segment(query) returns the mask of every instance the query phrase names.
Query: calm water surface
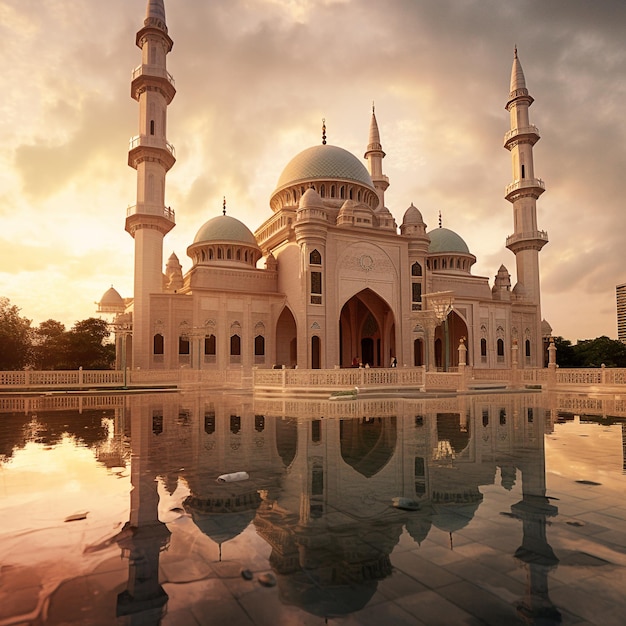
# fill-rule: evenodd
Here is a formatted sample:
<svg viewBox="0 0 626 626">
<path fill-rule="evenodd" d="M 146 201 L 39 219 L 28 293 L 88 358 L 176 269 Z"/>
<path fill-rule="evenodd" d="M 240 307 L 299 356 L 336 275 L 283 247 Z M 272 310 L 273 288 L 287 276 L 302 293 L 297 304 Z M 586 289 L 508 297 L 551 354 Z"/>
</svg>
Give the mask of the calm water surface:
<svg viewBox="0 0 626 626">
<path fill-rule="evenodd" d="M 207 395 L 195 392 L 83 397 L 66 394 L 0 399 L 0 625 L 225 624 L 229 626 L 299 624 L 624 624 L 626 608 L 626 531 L 625 418 L 613 410 L 622 400 L 535 393 L 486 394 L 461 397 L 329 401 L 297 398 L 272 399 L 228 394 Z M 246 480 L 219 483 L 218 476 L 245 471 Z"/>
</svg>

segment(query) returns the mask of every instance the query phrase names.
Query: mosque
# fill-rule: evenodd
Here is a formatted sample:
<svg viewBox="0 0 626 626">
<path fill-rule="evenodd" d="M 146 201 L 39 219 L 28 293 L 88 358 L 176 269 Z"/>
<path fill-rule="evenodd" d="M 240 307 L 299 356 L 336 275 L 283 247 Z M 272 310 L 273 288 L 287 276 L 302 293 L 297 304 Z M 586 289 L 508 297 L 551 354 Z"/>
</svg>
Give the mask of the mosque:
<svg viewBox="0 0 626 626">
<path fill-rule="evenodd" d="M 534 173 L 533 147 L 541 135 L 529 119 L 530 97 L 516 49 L 506 107 L 511 125 L 504 137 L 504 147 L 511 153 L 512 179 L 504 194 L 513 207 L 513 231 L 504 244 L 515 255 L 517 283 L 513 286 L 508 269 L 501 265 L 491 286 L 488 278 L 471 274 L 476 258 L 460 235 L 442 226 L 428 230 L 419 210 L 411 202 L 399 227 L 384 200 L 390 180 L 383 170 L 384 151 L 376 115 L 372 108 L 364 162 L 343 148 L 327 144 L 324 129 L 321 144 L 304 149 L 285 166 L 270 197 L 266 221 L 254 232 L 225 211 L 201 225 L 186 251 L 193 265 L 185 275 L 175 253 L 163 265 L 163 238 L 175 225 L 175 212 L 165 204 L 165 176 L 175 162 L 174 151 L 166 136 L 167 108 L 177 92 L 165 61 L 173 45 L 166 23 L 164 0 L 148 0 L 146 17 L 135 41 L 141 52 L 141 64 L 132 72 L 131 95 L 139 103 L 139 134 L 131 139 L 128 162 L 137 172 L 137 198 L 126 214 L 125 229 L 134 240 L 134 297 L 124 298 L 112 287 L 103 296 L 97 311 L 115 316 L 119 353 L 125 366 L 147 370 L 296 367 L 308 369 L 350 367 L 360 362 L 370 367 L 415 366 L 446 370 L 459 364 L 459 344 L 467 346 L 467 364 L 477 368 L 511 368 L 513 345 L 518 345 L 519 367 L 544 367 L 543 335 L 548 324 L 541 321 L 539 253 L 549 238 L 537 225 L 536 202 L 546 186 Z"/>
</svg>

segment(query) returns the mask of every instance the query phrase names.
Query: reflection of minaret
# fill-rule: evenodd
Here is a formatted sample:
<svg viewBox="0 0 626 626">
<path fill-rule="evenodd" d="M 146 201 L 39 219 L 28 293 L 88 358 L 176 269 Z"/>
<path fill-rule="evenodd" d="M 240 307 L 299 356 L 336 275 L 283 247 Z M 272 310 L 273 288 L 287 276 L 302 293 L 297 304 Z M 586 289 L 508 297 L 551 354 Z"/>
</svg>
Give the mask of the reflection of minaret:
<svg viewBox="0 0 626 626">
<path fill-rule="evenodd" d="M 118 595 L 117 616 L 127 615 L 131 616 L 131 622 L 144 625 L 159 624 L 168 597 L 159 582 L 159 560 L 160 552 L 169 541 L 170 533 L 166 526 L 158 520 L 158 501 L 157 484 L 154 474 L 150 472 L 150 456 L 151 440 L 156 436 L 153 430 L 154 413 L 150 404 L 150 396 L 138 396 L 131 399 L 131 481 L 132 485 L 130 519 L 121 533 L 118 542 L 123 551 L 123 555 L 129 558 L 129 576 L 126 590 Z"/>
<path fill-rule="evenodd" d="M 523 496 L 522 500 L 511 507 L 512 511 L 523 523 L 523 536 L 522 545 L 515 551 L 515 557 L 527 565 L 527 594 L 517 607 L 520 615 L 530 623 L 535 623 L 540 618 L 543 625 L 561 623 L 561 614 L 549 598 L 548 574 L 558 563 L 558 559 L 548 542 L 546 532 L 547 518 L 557 515 L 558 511 L 557 507 L 551 504 L 546 496 L 546 481 L 544 440 L 542 436 L 537 440 L 538 450 L 529 453 L 520 464 Z"/>
<path fill-rule="evenodd" d="M 626 422 L 622 422 L 621 428 L 622 430 L 622 437 L 623 457 L 623 473 L 626 474 Z"/>
</svg>

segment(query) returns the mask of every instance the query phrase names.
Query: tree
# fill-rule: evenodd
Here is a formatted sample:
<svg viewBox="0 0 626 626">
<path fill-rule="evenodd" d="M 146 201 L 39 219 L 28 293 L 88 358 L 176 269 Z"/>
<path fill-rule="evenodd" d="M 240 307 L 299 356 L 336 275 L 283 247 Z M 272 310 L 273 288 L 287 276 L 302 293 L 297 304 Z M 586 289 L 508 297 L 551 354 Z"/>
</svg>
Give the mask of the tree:
<svg viewBox="0 0 626 626">
<path fill-rule="evenodd" d="M 104 341 L 110 337 L 110 329 L 108 323 L 102 319 L 88 318 L 82 321 L 77 321 L 70 331 L 66 333 L 66 348 L 64 356 L 63 369 L 77 369 L 81 367 L 85 369 L 111 369 L 115 360 L 115 345 Z"/>
<path fill-rule="evenodd" d="M 617 340 L 613 340 L 606 336 L 602 336 L 595 339 L 587 340 L 579 340 L 574 348 L 579 367 L 599 367 L 603 364 L 609 367 L 626 367 L 626 344 Z"/>
<path fill-rule="evenodd" d="M 0 297 L 0 370 L 17 370 L 31 364 L 32 350 L 32 335 L 31 320 L 20 316 L 20 309 L 16 306 L 10 304 L 10 300 L 5 297 Z"/>
<path fill-rule="evenodd" d="M 49 370 L 58 369 L 58 365 L 65 360 L 65 353 L 67 349 L 66 332 L 65 325 L 55 320 L 50 319 L 41 323 L 34 333 L 33 360 L 35 368 L 41 370 Z"/>
<path fill-rule="evenodd" d="M 572 345 L 571 341 L 567 340 L 560 336 L 554 337 L 554 343 L 557 350 L 556 355 L 556 362 L 559 367 L 577 367 L 578 365 L 575 349 Z"/>
</svg>

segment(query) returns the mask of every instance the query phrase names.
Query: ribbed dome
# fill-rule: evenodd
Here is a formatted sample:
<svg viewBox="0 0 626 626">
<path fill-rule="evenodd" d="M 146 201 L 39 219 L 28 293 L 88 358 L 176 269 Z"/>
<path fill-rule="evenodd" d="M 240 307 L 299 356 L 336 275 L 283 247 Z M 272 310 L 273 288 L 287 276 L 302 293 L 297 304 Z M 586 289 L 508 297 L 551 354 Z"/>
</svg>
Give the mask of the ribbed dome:
<svg viewBox="0 0 626 626">
<path fill-rule="evenodd" d="M 291 160 L 284 169 L 278 181 L 276 188 L 277 190 L 296 183 L 314 180 L 328 180 L 332 179 L 349 180 L 364 184 L 373 190 L 373 184 L 370 176 L 365 166 L 353 154 L 342 148 L 330 145 L 317 145 L 302 151 Z"/>
<path fill-rule="evenodd" d="M 461 237 L 453 231 L 443 227 L 434 229 L 427 233 L 430 238 L 429 253 L 456 252 L 456 253 L 471 254 L 467 245 Z"/>
<path fill-rule="evenodd" d="M 228 215 L 219 215 L 206 222 L 198 231 L 194 239 L 194 244 L 205 242 L 231 242 L 244 243 L 249 245 L 258 246 L 257 242 L 253 234 L 244 223 Z"/>
<path fill-rule="evenodd" d="M 318 193 L 312 188 L 308 188 L 302 196 L 299 203 L 299 208 L 303 209 L 306 208 L 314 208 L 322 206 L 322 200 Z"/>
<path fill-rule="evenodd" d="M 410 207 L 406 211 L 403 217 L 403 224 L 407 225 L 412 224 L 423 224 L 423 218 L 421 212 L 411 203 Z"/>
<path fill-rule="evenodd" d="M 125 308 L 125 304 L 123 299 L 119 293 L 111 286 L 104 294 L 98 304 L 99 306 L 99 312 L 123 312 Z"/>
</svg>

